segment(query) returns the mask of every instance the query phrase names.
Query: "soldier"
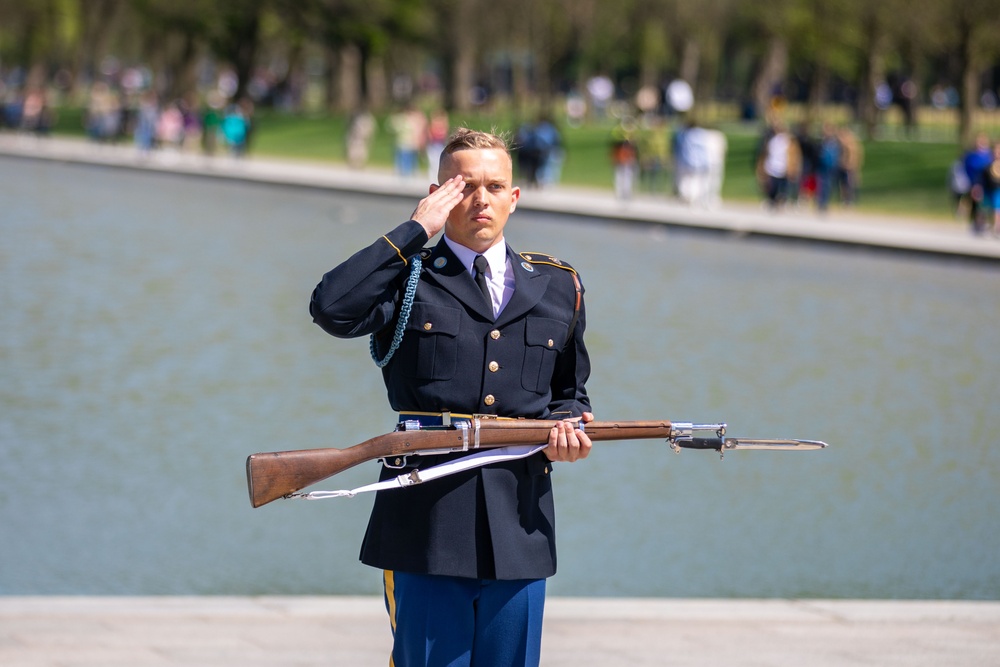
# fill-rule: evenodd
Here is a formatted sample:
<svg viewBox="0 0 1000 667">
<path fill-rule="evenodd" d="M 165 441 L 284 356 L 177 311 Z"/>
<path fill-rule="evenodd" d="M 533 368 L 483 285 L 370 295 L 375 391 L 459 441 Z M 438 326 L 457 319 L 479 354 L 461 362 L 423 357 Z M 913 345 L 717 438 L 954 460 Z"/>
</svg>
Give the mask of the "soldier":
<svg viewBox="0 0 1000 667">
<path fill-rule="evenodd" d="M 543 450 L 524 458 L 488 464 L 421 485 L 378 492 L 361 550 L 361 562 L 383 570 L 386 602 L 394 638 L 392 662 L 397 667 L 416 665 L 538 665 L 545 582 L 556 570 L 554 507 L 550 475 L 553 461 L 574 461 L 587 457 L 592 444 L 578 423 L 594 420 L 585 386 L 591 368 L 584 341 L 585 317 L 582 286 L 573 267 L 547 254 L 514 252 L 506 242 L 503 230 L 521 195 L 512 178 L 512 163 L 507 143 L 496 135 L 462 129 L 450 138 L 442 156 L 437 183 L 417 206 L 412 217 L 325 275 L 313 294 L 310 310 L 315 322 L 332 335 L 342 337 L 371 336 L 371 354 L 382 370 L 390 405 L 400 419 L 438 425 L 482 415 L 558 420 Z M 405 458 L 383 462 L 382 480 L 452 460 L 461 454 Z M 430 249 L 423 246 L 443 230 L 443 239 Z"/>
</svg>

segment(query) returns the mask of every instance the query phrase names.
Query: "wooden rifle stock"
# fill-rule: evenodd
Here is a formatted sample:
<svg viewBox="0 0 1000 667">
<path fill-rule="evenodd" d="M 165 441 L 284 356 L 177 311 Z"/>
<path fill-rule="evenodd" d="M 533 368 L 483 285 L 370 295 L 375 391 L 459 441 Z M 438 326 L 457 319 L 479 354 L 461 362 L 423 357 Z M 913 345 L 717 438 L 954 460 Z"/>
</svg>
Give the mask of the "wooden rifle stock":
<svg viewBox="0 0 1000 667">
<path fill-rule="evenodd" d="M 328 448 L 254 454 L 248 457 L 246 465 L 251 504 L 255 508 L 286 496 L 364 462 L 388 457 L 427 453 L 475 451 L 477 441 L 480 449 L 522 444 L 540 444 L 548 441 L 550 431 L 557 422 L 544 420 L 508 420 L 482 419 L 468 424 L 467 428 L 451 427 L 427 427 L 416 430 L 399 430 L 378 436 L 344 449 Z M 670 438 L 674 430 L 670 421 L 593 421 L 585 425 L 585 431 L 592 441 Z"/>
</svg>

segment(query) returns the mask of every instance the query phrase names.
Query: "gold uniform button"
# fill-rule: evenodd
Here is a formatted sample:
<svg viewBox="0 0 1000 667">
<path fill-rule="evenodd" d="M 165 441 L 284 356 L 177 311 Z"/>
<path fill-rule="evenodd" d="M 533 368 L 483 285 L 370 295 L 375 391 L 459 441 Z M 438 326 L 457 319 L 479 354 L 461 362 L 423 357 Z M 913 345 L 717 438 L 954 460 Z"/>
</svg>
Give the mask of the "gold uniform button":
<svg viewBox="0 0 1000 667">
<path fill-rule="evenodd" d="M 488 369 L 492 372 L 497 372 L 500 368 L 499 364 L 495 361 L 491 361 L 488 365 Z"/>
<path fill-rule="evenodd" d="M 484 398 L 484 404 L 488 406 L 492 406 L 495 402 L 495 398 L 492 394 L 488 395 Z"/>
<path fill-rule="evenodd" d="M 490 336 L 493 340 L 497 340 L 500 338 L 501 334 L 499 330 L 494 329 L 490 332 Z"/>
<path fill-rule="evenodd" d="M 552 339 L 548 339 L 547 344 L 550 348 L 554 346 L 554 340 Z"/>
<path fill-rule="evenodd" d="M 425 322 L 423 326 L 424 331 L 428 331 L 432 329 L 433 325 L 431 322 Z"/>
</svg>

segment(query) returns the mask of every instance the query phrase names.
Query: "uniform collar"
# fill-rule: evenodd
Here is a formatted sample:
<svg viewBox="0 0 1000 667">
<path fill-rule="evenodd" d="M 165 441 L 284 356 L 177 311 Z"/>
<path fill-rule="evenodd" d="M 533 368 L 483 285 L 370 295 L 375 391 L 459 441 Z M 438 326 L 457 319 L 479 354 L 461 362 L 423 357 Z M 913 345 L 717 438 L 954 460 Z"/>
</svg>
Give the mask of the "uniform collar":
<svg viewBox="0 0 1000 667">
<path fill-rule="evenodd" d="M 501 240 L 482 253 L 489 263 L 491 274 L 495 276 L 503 276 L 506 272 L 507 251 L 505 239 Z M 479 253 L 465 246 L 453 241 L 445 235 L 444 241 L 469 273 L 473 274 L 473 261 Z"/>
</svg>

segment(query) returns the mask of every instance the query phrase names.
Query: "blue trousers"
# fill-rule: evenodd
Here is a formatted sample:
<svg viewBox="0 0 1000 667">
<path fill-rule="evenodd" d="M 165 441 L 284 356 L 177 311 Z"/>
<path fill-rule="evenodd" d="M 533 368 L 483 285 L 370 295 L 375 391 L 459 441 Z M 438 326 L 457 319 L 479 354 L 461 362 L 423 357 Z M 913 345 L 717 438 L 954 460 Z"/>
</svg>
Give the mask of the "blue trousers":
<svg viewBox="0 0 1000 667">
<path fill-rule="evenodd" d="M 390 667 L 456 667 L 539 666 L 545 590 L 545 579 L 501 581 L 406 573 L 387 570 L 384 574 L 385 599 L 394 638 Z"/>
</svg>

